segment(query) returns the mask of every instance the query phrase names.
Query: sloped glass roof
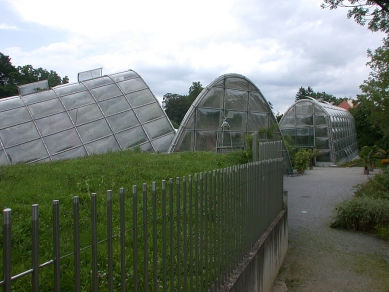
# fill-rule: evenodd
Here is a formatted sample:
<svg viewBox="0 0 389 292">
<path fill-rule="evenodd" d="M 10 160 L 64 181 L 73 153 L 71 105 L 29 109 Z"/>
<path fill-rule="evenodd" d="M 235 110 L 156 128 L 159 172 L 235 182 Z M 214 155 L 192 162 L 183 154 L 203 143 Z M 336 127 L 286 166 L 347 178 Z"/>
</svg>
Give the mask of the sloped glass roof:
<svg viewBox="0 0 389 292">
<path fill-rule="evenodd" d="M 289 135 L 292 139 L 295 146 L 301 148 L 315 148 L 320 150 L 321 154 L 316 160 L 320 162 L 326 162 L 339 163 L 353 159 L 358 153 L 358 148 L 354 118 L 348 111 L 342 108 L 326 103 L 319 102 L 312 98 L 299 100 L 286 111 L 280 122 L 280 128 L 283 135 Z"/>
<path fill-rule="evenodd" d="M 99 153 L 128 149 L 138 146 L 144 151 L 159 152 L 167 152 L 171 141 L 175 135 L 175 131 L 165 113 L 143 79 L 135 72 L 131 70 L 111 75 L 103 76 L 94 70 L 91 75 L 84 71 L 78 83 L 61 85 L 48 90 L 27 92 L 29 94 L 0 99 L 0 165 L 13 164 L 20 162 L 33 162 L 72 158 Z M 39 88 L 32 85 L 25 88 Z"/>
</svg>

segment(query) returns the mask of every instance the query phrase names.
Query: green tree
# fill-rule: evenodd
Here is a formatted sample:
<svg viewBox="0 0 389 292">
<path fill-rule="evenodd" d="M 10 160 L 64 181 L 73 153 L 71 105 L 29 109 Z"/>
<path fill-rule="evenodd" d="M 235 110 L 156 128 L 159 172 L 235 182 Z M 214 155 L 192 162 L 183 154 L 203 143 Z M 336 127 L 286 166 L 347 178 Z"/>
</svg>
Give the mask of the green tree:
<svg viewBox="0 0 389 292">
<path fill-rule="evenodd" d="M 49 86 L 52 87 L 69 82 L 69 78 L 66 76 L 62 78 L 53 70 L 48 71 L 40 67 L 36 69 L 31 65 L 26 65 L 22 66 L 14 67 L 11 62 L 11 58 L 7 56 L 0 52 L 0 98 L 9 97 L 9 96 L 18 95 L 18 91 L 17 86 L 39 81 L 42 80 L 48 80 Z"/>
<path fill-rule="evenodd" d="M 174 126 L 179 126 L 185 115 L 188 110 L 193 102 L 203 89 L 203 88 L 200 82 L 193 82 L 189 89 L 188 95 L 183 95 L 168 93 L 163 96 L 162 106 Z"/>
<path fill-rule="evenodd" d="M 17 83 L 16 78 L 18 74 L 18 73 L 17 69 L 13 66 L 11 62 L 11 57 L 7 56 L 0 52 L 0 98 L 3 98 L 9 96 L 17 95 L 19 93 L 15 84 Z"/>
<path fill-rule="evenodd" d="M 338 105 L 345 100 L 347 100 L 347 98 L 338 98 L 331 94 L 329 94 L 325 92 L 315 92 L 312 87 L 308 86 L 308 88 L 306 89 L 302 87 L 301 86 L 296 94 L 295 101 L 296 103 L 298 100 L 307 99 L 309 97 L 313 98 L 319 101 L 323 101 L 327 102 L 331 104 Z"/>
<path fill-rule="evenodd" d="M 349 8 L 347 15 L 348 18 L 353 18 L 359 24 L 364 26 L 368 22 L 368 27 L 372 32 L 381 31 L 388 33 L 389 31 L 389 4 L 387 0 L 345 0 L 324 0 L 321 6 L 324 10 L 324 8 L 335 9 L 339 7 L 344 7 Z"/>
<path fill-rule="evenodd" d="M 384 136 L 385 143 L 388 144 L 389 132 L 389 39 L 384 39 L 384 45 L 378 48 L 373 52 L 368 49 L 368 55 L 371 59 L 367 64 L 372 71 L 369 74 L 369 76 L 360 87 L 363 93 L 357 96 L 359 102 L 365 106 L 369 112 L 368 118 L 368 122 L 380 129 Z"/>
</svg>

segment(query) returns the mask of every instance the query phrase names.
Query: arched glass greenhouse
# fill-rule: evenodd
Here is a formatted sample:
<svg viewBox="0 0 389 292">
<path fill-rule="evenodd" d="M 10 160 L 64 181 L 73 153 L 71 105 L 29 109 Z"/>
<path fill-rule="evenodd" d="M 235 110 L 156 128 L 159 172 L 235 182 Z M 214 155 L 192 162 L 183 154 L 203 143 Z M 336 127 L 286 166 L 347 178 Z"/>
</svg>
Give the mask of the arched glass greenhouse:
<svg viewBox="0 0 389 292">
<path fill-rule="evenodd" d="M 283 135 L 287 135 L 291 137 L 294 145 L 299 148 L 305 148 L 318 149 L 321 153 L 316 159 L 317 162 L 328 162 L 337 164 L 351 160 L 358 155 L 358 148 L 354 118 L 348 111 L 342 108 L 318 101 L 310 97 L 309 99 L 299 100 L 286 111 L 280 122 L 280 128 Z"/>
<path fill-rule="evenodd" d="M 47 80 L 18 87 L 21 95 L 0 99 L 0 165 L 13 164 L 20 162 L 37 162 L 79 157 L 93 154 L 132 148 L 138 146 L 144 151 L 159 152 L 166 152 L 175 134 L 175 130 L 157 100 L 141 77 L 135 72 L 131 70 L 106 76 L 102 76 L 100 69 L 79 73 L 78 82 L 73 84 L 67 84 L 48 89 Z"/>
</svg>

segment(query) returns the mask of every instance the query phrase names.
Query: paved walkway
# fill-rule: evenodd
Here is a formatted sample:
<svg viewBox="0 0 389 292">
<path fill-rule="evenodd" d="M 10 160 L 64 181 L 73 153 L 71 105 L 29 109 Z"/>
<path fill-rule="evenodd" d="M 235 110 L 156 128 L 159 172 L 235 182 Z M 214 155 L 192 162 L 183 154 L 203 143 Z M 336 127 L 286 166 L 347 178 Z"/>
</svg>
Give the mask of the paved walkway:
<svg viewBox="0 0 389 292">
<path fill-rule="evenodd" d="M 288 191 L 289 249 L 280 272 L 279 278 L 273 291 L 292 291 L 389 291 L 389 243 L 378 239 L 374 236 L 367 234 L 334 229 L 329 227 L 332 220 L 336 204 L 352 196 L 354 192 L 353 187 L 368 180 L 368 176 L 363 175 L 363 168 L 316 167 L 312 170 L 308 170 L 304 176 L 284 177 L 284 189 Z"/>
</svg>

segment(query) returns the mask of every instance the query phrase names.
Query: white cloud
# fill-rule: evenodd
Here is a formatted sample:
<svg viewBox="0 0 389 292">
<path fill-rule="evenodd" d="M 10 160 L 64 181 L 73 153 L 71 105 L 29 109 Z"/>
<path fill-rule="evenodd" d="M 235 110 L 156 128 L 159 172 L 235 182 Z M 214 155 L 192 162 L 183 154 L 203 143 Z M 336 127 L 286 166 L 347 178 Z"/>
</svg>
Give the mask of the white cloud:
<svg viewBox="0 0 389 292">
<path fill-rule="evenodd" d="M 0 23 L 0 30 L 19 30 L 18 27 L 17 27 L 13 25 L 9 25 L 4 23 Z"/>
<path fill-rule="evenodd" d="M 300 86 L 311 86 L 316 91 L 322 91 L 339 96 L 354 96 L 359 90 L 359 86 L 368 75 L 366 50 L 380 45 L 383 34 L 371 32 L 345 17 L 348 9 L 324 10 L 319 7 L 323 0 L 274 1 L 256 0 L 195 1 L 169 0 L 164 1 L 150 0 L 137 1 L 125 0 L 112 0 L 108 2 L 69 0 L 65 3 L 46 0 L 6 0 L 23 24 L 34 23 L 36 27 L 53 30 L 58 34 L 58 40 L 42 45 L 39 38 L 33 40 L 35 48 L 29 50 L 22 40 L 15 46 L 2 41 L 0 51 L 9 55 L 16 65 L 30 64 L 50 70 L 54 70 L 62 76 L 68 75 L 71 82 L 75 82 L 78 72 L 103 67 L 103 75 L 130 69 L 137 71 L 144 79 L 156 96 L 161 100 L 163 95 L 168 92 L 186 94 L 192 82 L 199 81 L 205 86 L 224 73 L 238 73 L 246 76 L 258 86 L 266 98 L 273 104 L 276 111 L 284 112 L 294 101 L 295 95 Z"/>
</svg>

